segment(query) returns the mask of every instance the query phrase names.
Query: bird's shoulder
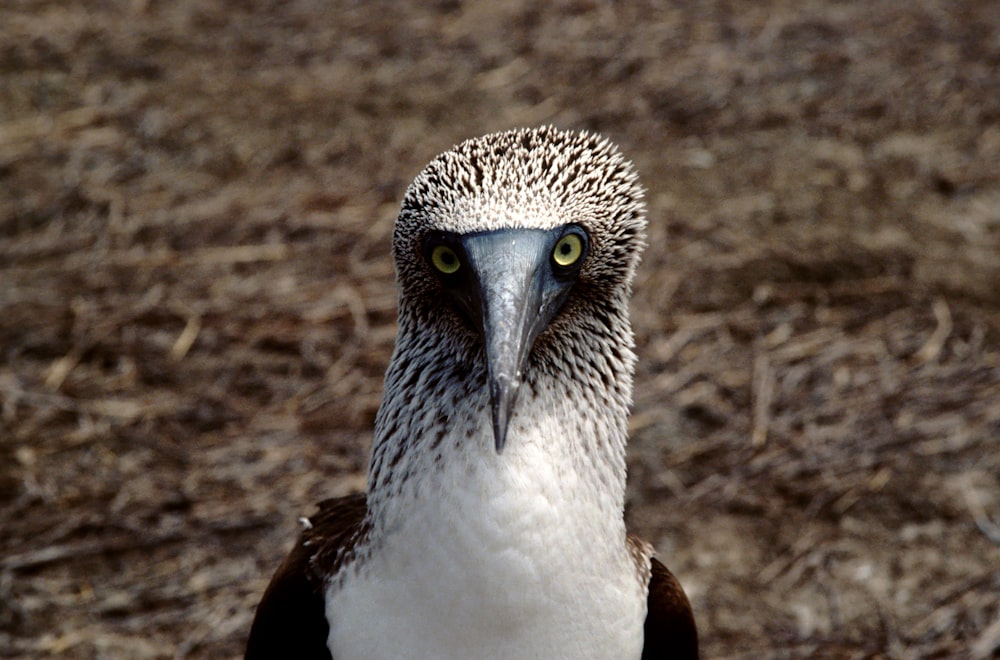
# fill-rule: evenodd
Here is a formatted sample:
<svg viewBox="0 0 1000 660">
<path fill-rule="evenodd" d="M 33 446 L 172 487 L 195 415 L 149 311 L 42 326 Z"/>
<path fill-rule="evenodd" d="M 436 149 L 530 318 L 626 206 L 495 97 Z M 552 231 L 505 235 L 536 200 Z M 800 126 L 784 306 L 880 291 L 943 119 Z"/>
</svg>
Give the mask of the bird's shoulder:
<svg viewBox="0 0 1000 660">
<path fill-rule="evenodd" d="M 294 547 L 273 576 L 257 609 L 249 636 L 245 657 L 249 660 L 289 657 L 330 660 L 327 639 L 329 631 L 325 610 L 325 584 L 352 555 L 351 549 L 363 533 L 367 508 L 364 493 L 319 502 L 317 513 L 308 519 Z"/>
<path fill-rule="evenodd" d="M 680 583 L 664 564 L 652 556 L 652 547 L 631 533 L 627 537 L 629 548 L 640 572 L 648 582 L 647 611 L 644 627 L 644 640 L 642 660 L 660 660 L 666 658 L 682 660 L 696 660 L 698 656 L 698 639 L 696 626 L 691 605 Z"/>
</svg>

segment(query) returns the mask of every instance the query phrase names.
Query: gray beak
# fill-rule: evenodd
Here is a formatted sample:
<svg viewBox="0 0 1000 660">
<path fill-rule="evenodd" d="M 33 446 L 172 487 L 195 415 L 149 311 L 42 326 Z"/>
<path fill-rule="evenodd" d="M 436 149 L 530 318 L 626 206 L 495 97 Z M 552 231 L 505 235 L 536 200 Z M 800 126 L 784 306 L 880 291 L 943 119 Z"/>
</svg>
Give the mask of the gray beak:
<svg viewBox="0 0 1000 660">
<path fill-rule="evenodd" d="M 561 278 L 554 272 L 552 264 L 552 249 L 560 234 L 541 230 L 513 229 L 466 235 L 459 238 L 473 275 L 461 299 L 470 319 L 477 327 L 484 341 L 491 397 L 492 421 L 496 452 L 501 453 L 506 443 L 508 427 L 518 398 L 524 371 L 536 339 L 546 328 L 565 300 L 575 278 Z"/>
</svg>

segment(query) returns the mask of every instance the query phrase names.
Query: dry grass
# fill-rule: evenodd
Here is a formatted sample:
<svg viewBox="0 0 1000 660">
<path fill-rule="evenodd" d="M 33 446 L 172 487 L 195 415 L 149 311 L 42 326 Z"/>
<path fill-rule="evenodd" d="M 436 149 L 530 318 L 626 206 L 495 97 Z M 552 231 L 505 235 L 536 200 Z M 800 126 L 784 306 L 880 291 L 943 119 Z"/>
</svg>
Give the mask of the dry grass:
<svg viewBox="0 0 1000 660">
<path fill-rule="evenodd" d="M 239 655 L 256 600 L 312 501 L 362 488 L 369 434 L 393 337 L 395 296 L 387 241 L 401 191 L 427 159 L 460 139 L 495 129 L 546 122 L 605 132 L 636 160 L 650 191 L 650 245 L 633 304 L 640 354 L 630 464 L 629 518 L 633 528 L 652 540 L 693 596 L 707 657 L 997 657 L 1000 647 L 1000 239 L 1000 4 L 986 1 L 629 4 L 627 9 L 589 2 L 404 5 L 317 2 L 21 2 L 0 7 L 0 657 L 223 657 Z"/>
</svg>

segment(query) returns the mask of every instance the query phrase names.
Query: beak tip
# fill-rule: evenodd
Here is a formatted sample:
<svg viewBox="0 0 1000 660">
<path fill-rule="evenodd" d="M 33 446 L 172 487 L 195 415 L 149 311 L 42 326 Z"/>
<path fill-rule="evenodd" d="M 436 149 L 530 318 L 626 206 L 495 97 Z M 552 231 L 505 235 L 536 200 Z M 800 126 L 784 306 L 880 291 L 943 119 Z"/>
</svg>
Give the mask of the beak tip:
<svg viewBox="0 0 1000 660">
<path fill-rule="evenodd" d="M 506 443 L 507 427 L 507 422 L 506 415 L 502 420 L 495 415 L 493 422 L 493 432 L 495 445 L 495 449 L 498 455 L 502 454 Z"/>
<path fill-rule="evenodd" d="M 507 438 L 509 424 L 514 406 L 516 402 L 520 384 L 516 378 L 500 378 L 494 379 L 491 394 L 492 410 L 492 424 L 496 454 L 502 454 Z"/>
</svg>

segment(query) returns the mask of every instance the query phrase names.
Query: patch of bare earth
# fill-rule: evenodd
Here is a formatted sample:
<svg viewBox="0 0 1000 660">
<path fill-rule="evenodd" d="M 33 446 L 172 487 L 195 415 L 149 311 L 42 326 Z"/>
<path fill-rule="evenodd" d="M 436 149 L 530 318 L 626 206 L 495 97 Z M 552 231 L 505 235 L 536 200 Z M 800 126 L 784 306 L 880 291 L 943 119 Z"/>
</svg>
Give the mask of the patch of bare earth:
<svg viewBox="0 0 1000 660">
<path fill-rule="evenodd" d="M 1000 646 L 1000 14 L 994 0 L 897 2 L 633 3 L 363 3 L 155 0 L 70 3 L 18 0 L 0 5 L 0 657 L 234 657 L 240 655 L 255 603 L 313 501 L 363 488 L 369 436 L 394 335 L 395 293 L 388 251 L 392 221 L 406 184 L 431 156 L 462 139 L 496 129 L 549 122 L 607 133 L 637 162 L 649 191 L 650 243 L 633 304 L 639 354 L 627 514 L 633 529 L 651 539 L 693 597 L 706 657 L 997 657 Z"/>
</svg>

